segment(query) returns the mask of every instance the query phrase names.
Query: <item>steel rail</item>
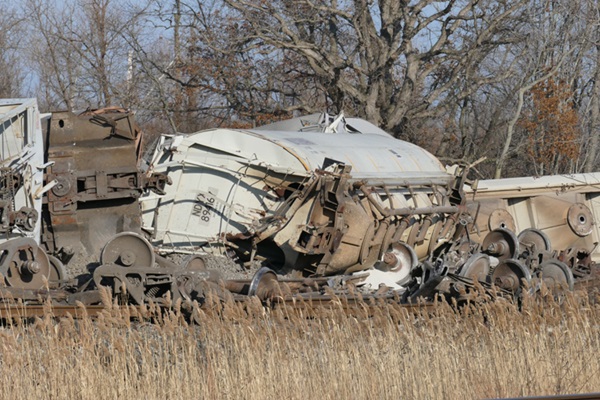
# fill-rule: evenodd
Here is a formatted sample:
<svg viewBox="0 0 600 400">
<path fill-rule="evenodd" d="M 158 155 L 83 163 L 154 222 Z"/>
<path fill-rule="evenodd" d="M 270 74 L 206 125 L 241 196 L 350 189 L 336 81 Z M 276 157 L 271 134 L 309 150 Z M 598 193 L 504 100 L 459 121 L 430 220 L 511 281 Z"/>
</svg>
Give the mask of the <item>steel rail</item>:
<svg viewBox="0 0 600 400">
<path fill-rule="evenodd" d="M 25 319 L 37 317 L 43 317 L 47 315 L 55 317 L 66 317 L 69 315 L 77 319 L 87 317 L 95 317 L 105 309 L 105 307 L 100 305 L 85 306 L 85 307 L 69 305 L 51 305 L 35 304 L 31 305 L 15 304 L 5 304 L 0 306 L 0 318 L 6 319 L 10 318 L 17 319 Z"/>
<path fill-rule="evenodd" d="M 382 304 L 397 306 L 410 312 L 430 311 L 436 306 L 431 303 L 403 304 L 390 301 L 386 302 L 384 298 L 378 300 L 383 303 L 378 304 L 367 299 L 361 299 L 357 297 L 345 298 L 325 296 L 321 296 L 313 299 L 309 298 L 290 298 L 272 302 L 267 307 L 274 309 L 279 309 L 286 312 L 303 312 L 319 314 L 331 310 L 341 310 L 345 315 L 367 314 L 371 315 L 382 308 Z M 70 316 L 75 319 L 88 318 L 95 318 L 105 310 L 110 311 L 114 306 L 108 308 L 102 305 L 89 305 L 85 306 L 77 305 L 21 304 L 0 304 L 0 319 L 25 319 L 48 316 L 59 318 Z M 236 299 L 235 303 L 242 306 L 252 298 L 247 296 L 245 299 Z M 139 306 L 125 305 L 115 307 L 130 310 L 133 306 L 136 310 L 140 310 Z"/>
<path fill-rule="evenodd" d="M 522 397 L 505 398 L 489 399 L 492 400 L 501 400 L 499 399 L 506 400 L 595 400 L 600 399 L 600 392 L 595 393 L 576 394 L 554 395 L 544 396 Z"/>
</svg>

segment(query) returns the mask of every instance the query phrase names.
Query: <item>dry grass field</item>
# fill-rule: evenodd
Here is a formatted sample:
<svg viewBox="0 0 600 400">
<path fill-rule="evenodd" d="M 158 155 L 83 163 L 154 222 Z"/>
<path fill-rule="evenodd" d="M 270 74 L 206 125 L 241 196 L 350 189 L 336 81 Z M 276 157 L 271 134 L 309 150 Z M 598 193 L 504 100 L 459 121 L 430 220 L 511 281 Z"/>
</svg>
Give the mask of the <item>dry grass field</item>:
<svg viewBox="0 0 600 400">
<path fill-rule="evenodd" d="M 18 322 L 0 328 L 0 397 L 8 399 L 139 399 L 294 399 L 315 398 L 338 399 L 460 399 L 591 392 L 600 391 L 600 308 L 570 297 L 560 301 L 526 299 L 520 311 L 516 305 L 502 301 L 466 308 L 459 314 L 443 303 L 430 312 L 410 313 L 400 307 L 389 305 L 372 312 L 366 308 L 350 318 L 334 306 L 318 317 L 287 313 L 283 310 L 266 310 L 254 303 L 245 308 L 229 303 L 220 313 L 195 310 L 196 324 L 187 324 L 177 312 L 161 316 L 150 311 L 131 319 L 132 309 L 114 307 L 96 320 L 46 317 L 25 324 Z"/>
</svg>

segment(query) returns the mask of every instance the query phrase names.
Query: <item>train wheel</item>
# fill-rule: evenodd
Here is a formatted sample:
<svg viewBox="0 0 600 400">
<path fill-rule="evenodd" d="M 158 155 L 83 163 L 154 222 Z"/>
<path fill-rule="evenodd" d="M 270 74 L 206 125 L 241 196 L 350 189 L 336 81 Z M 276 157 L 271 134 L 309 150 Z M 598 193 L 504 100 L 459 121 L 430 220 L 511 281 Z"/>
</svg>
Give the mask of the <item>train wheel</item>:
<svg viewBox="0 0 600 400">
<path fill-rule="evenodd" d="M 533 228 L 528 228 L 519 233 L 518 238 L 519 243 L 529 250 L 532 254 L 536 254 L 542 252 L 546 252 L 551 250 L 551 244 L 550 240 L 546 234 L 540 230 Z"/>
<path fill-rule="evenodd" d="M 7 285 L 13 287 L 27 289 L 41 289 L 46 285 L 46 281 L 50 280 L 52 268 L 47 254 L 37 244 L 33 239 L 27 238 L 18 238 L 7 241 L 0 246 L 0 271 L 4 276 Z"/>
<path fill-rule="evenodd" d="M 540 272 L 541 278 L 545 285 L 554 293 L 559 293 L 567 289 L 572 292 L 574 285 L 574 278 L 571 270 L 566 264 L 558 260 L 548 260 L 540 265 Z"/>
<path fill-rule="evenodd" d="M 133 232 L 123 232 L 113 237 L 104 247 L 101 253 L 101 264 L 115 264 L 127 267 L 153 267 L 155 262 L 155 256 L 151 244 L 142 236 Z"/>
<path fill-rule="evenodd" d="M 519 261 L 512 259 L 508 259 L 500 262 L 492 271 L 491 278 L 492 283 L 502 289 L 515 293 L 525 285 L 528 285 L 531 281 L 531 274 L 528 268 L 522 265 Z"/>
<path fill-rule="evenodd" d="M 66 279 L 67 275 L 66 270 L 63 264 L 59 259 L 52 255 L 48 255 L 49 262 L 51 267 L 49 274 L 49 279 L 50 283 L 57 283 Z"/>
<path fill-rule="evenodd" d="M 515 259 L 519 253 L 519 241 L 513 232 L 507 229 L 499 228 L 488 233 L 483 241 L 482 248 L 483 252 L 496 257 L 502 261 L 510 259 Z"/>
<path fill-rule="evenodd" d="M 471 256 L 460 269 L 459 275 L 470 279 L 476 281 L 486 282 L 489 280 L 490 266 L 491 268 L 489 256 L 485 254 L 481 253 L 476 253 Z"/>
</svg>

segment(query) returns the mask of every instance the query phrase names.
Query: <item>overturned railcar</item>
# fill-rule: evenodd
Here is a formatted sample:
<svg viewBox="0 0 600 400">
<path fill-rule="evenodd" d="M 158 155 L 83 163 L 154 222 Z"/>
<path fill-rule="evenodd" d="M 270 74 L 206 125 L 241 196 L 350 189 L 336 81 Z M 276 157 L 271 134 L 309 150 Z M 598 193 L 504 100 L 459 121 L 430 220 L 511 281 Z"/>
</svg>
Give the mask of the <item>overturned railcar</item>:
<svg viewBox="0 0 600 400">
<path fill-rule="evenodd" d="M 149 233 L 154 245 L 163 251 L 233 251 L 241 260 L 266 259 L 276 269 L 310 275 L 347 274 L 377 266 L 386 270 L 398 270 L 399 275 L 407 275 L 409 270 L 438 247 L 452 238 L 460 214 L 463 200 L 454 175 L 448 173 L 436 158 L 418 146 L 396 139 L 364 120 L 316 114 L 248 130 L 214 129 L 191 134 L 163 137 L 151 163 L 151 170 L 169 175 L 173 182 L 164 195 L 151 195 L 141 198 L 144 230 Z"/>
<path fill-rule="evenodd" d="M 588 281 L 594 279 L 592 266 L 600 261 L 600 232 L 598 228 L 600 217 L 600 174 L 596 173 L 513 178 L 490 180 L 481 180 L 471 187 L 465 187 L 466 196 L 469 203 L 470 213 L 475 217 L 470 234 L 473 240 L 486 245 L 485 238 L 495 236 L 507 245 L 502 251 L 515 260 L 519 253 L 529 253 L 527 259 L 542 254 L 541 261 L 535 261 L 542 264 L 550 253 L 560 264 L 554 263 L 572 272 L 573 278 L 580 281 Z M 496 253 L 502 250 L 497 248 Z"/>
</svg>

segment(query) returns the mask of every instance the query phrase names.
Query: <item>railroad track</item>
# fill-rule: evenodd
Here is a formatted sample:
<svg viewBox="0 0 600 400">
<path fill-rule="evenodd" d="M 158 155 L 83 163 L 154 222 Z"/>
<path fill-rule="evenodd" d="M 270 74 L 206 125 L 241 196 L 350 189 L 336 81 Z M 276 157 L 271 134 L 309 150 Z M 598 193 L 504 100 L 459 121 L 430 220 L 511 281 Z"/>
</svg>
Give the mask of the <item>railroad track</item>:
<svg viewBox="0 0 600 400">
<path fill-rule="evenodd" d="M 369 316 L 381 311 L 383 305 L 397 307 L 409 313 L 418 313 L 435 309 L 434 303 L 402 304 L 393 301 L 390 297 L 370 297 L 366 298 L 356 297 L 343 298 L 320 295 L 313 298 L 294 297 L 271 303 L 266 306 L 288 314 L 298 314 L 310 317 L 315 317 L 321 315 L 330 315 L 332 311 L 350 316 Z M 126 308 L 132 316 L 143 315 L 143 307 L 146 311 L 149 307 L 144 307 L 129 305 L 116 306 L 92 305 L 34 304 L 11 303 L 0 304 L 0 319 L 25 319 L 48 316 L 59 318 L 70 316 L 75 319 L 86 318 L 96 318 L 99 314 L 121 308 L 124 312 Z M 244 299 L 235 299 L 234 304 L 242 309 L 257 303 L 252 298 L 248 297 Z M 209 306 L 211 311 L 219 312 L 223 305 Z"/>
<path fill-rule="evenodd" d="M 595 393 L 577 394 L 556 395 L 546 396 L 521 397 L 515 398 L 510 398 L 510 399 L 519 400 L 596 400 L 600 399 L 600 392 Z M 501 400 L 509 400 L 509 398 L 504 398 Z M 495 400 L 500 400 L 499 398 Z"/>
<path fill-rule="evenodd" d="M 106 309 L 104 306 L 98 305 L 85 306 L 85 307 L 69 305 L 58 305 L 36 304 L 27 305 L 19 304 L 5 304 L 0 307 L 0 318 L 5 319 L 25 319 L 37 317 L 42 317 L 49 315 L 60 318 L 65 317 L 69 315 L 77 319 L 82 318 L 87 316 L 91 317 L 95 317 L 100 313 Z"/>
</svg>

